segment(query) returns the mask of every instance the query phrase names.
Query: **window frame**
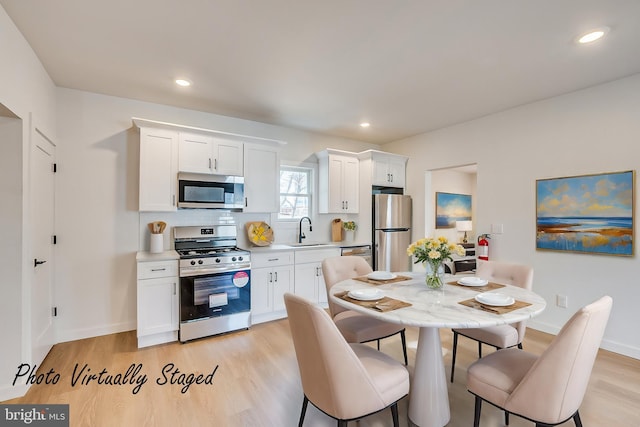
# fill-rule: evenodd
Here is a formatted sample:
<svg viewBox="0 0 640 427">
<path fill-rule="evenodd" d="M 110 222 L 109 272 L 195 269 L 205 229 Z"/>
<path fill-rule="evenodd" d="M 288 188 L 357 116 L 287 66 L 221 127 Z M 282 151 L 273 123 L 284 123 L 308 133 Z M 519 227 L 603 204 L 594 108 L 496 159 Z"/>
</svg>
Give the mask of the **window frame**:
<svg viewBox="0 0 640 427">
<path fill-rule="evenodd" d="M 303 217 L 281 217 L 280 207 L 280 199 L 282 195 L 299 195 L 304 197 L 308 197 L 308 205 L 309 207 L 307 216 L 313 219 L 316 206 L 315 200 L 315 196 L 317 193 L 315 178 L 317 170 L 317 165 L 309 163 L 291 163 L 281 162 L 279 169 L 279 177 L 283 170 L 294 171 L 303 171 L 307 173 L 308 179 L 308 188 L 309 192 L 308 194 L 300 193 L 286 193 L 278 192 L 278 210 L 276 214 L 277 221 L 282 222 L 293 222 L 297 223 Z M 280 190 L 280 185 L 278 187 Z"/>
</svg>

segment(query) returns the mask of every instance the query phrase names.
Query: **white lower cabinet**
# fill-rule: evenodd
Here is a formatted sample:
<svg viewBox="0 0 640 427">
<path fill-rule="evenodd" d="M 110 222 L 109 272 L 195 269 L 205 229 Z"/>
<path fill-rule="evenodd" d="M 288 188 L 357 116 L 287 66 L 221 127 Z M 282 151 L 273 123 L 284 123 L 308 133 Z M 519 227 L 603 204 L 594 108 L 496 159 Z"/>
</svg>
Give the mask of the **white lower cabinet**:
<svg viewBox="0 0 640 427">
<path fill-rule="evenodd" d="M 137 261 L 137 328 L 138 348 L 178 340 L 179 318 L 179 291 L 178 260 L 146 261 Z"/>
<path fill-rule="evenodd" d="M 255 324 L 286 317 L 286 310 L 283 295 L 288 292 L 293 292 L 294 274 L 294 252 L 290 251 L 274 252 L 252 252 L 251 306 L 252 324 Z"/>
<path fill-rule="evenodd" d="M 326 258 L 340 255 L 340 248 L 324 248 L 322 249 L 308 249 L 296 251 L 295 256 L 295 284 L 294 293 L 324 307 L 328 307 L 328 302 L 325 283 L 322 271 L 322 261 Z"/>
</svg>

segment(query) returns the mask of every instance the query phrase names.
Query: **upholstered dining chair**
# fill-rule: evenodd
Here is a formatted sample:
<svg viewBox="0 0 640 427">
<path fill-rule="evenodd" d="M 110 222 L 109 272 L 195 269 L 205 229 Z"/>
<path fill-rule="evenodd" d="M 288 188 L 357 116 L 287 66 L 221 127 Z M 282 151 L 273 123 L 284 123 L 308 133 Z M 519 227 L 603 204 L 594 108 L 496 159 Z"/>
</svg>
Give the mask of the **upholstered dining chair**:
<svg viewBox="0 0 640 427">
<path fill-rule="evenodd" d="M 478 342 L 478 358 L 482 357 L 482 343 L 490 345 L 498 349 L 502 349 L 517 346 L 521 349 L 526 330 L 526 320 L 510 325 L 499 325 L 490 327 L 461 329 L 453 329 L 452 363 L 451 372 L 451 382 L 454 381 L 455 366 L 457 351 L 458 336 L 462 335 Z M 525 265 L 501 262 L 480 260 L 476 272 L 476 276 L 494 282 L 512 285 L 531 290 L 533 278 L 533 268 Z"/>
<path fill-rule="evenodd" d="M 539 357 L 522 350 L 514 349 L 502 349 L 476 361 L 467 369 L 467 390 L 475 395 L 475 404 L 474 427 L 479 427 L 482 400 L 486 401 L 505 411 L 505 422 L 508 426 L 510 413 L 535 422 L 537 427 L 552 426 L 563 423 L 573 418 L 576 427 L 582 427 L 578 410 L 581 405 L 612 306 L 612 298 L 607 295 L 577 311 L 564 326 L 548 347 Z"/>
<path fill-rule="evenodd" d="M 408 364 L 405 329 L 402 325 L 385 322 L 378 319 L 349 310 L 334 303 L 329 298 L 329 310 L 333 320 L 348 343 L 363 343 L 377 341 L 377 349 L 380 350 L 380 340 L 400 333 L 405 366 Z M 365 275 L 374 271 L 364 258 L 355 256 L 338 256 L 326 258 L 322 263 L 322 269 L 328 296 L 332 286 L 341 281 Z"/>
<path fill-rule="evenodd" d="M 398 415 L 397 402 L 409 393 L 409 377 L 407 369 L 399 362 L 387 355 L 367 345 L 355 343 L 347 343 L 326 311 L 320 307 L 301 297 L 288 293 L 284 297 L 304 394 L 304 398 L 298 427 L 303 425 L 308 401 L 329 416 L 337 420 L 338 427 L 346 427 L 349 420 L 359 419 L 387 408 L 391 408 L 394 427 L 398 427 Z"/>
</svg>

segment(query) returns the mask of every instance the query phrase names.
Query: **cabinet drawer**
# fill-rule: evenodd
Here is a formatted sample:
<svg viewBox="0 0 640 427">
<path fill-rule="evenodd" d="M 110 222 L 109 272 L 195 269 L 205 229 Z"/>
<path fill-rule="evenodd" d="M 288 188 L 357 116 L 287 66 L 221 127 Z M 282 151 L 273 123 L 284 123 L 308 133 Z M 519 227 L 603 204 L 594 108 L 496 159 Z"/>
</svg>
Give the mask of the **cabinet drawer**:
<svg viewBox="0 0 640 427">
<path fill-rule="evenodd" d="M 259 253 L 253 252 L 251 255 L 251 262 L 252 268 L 274 267 L 275 266 L 290 265 L 294 263 L 294 251 L 275 251 L 270 253 Z"/>
<path fill-rule="evenodd" d="M 309 250 L 307 249 L 303 250 L 299 250 L 295 252 L 295 260 L 296 264 L 304 263 L 321 262 L 326 258 L 340 255 L 340 248 L 336 247 L 335 248 L 317 249 Z"/>
<path fill-rule="evenodd" d="M 165 277 L 178 276 L 178 260 L 171 260 L 169 261 L 141 262 L 138 263 L 137 271 L 138 279 L 147 279 Z"/>
</svg>

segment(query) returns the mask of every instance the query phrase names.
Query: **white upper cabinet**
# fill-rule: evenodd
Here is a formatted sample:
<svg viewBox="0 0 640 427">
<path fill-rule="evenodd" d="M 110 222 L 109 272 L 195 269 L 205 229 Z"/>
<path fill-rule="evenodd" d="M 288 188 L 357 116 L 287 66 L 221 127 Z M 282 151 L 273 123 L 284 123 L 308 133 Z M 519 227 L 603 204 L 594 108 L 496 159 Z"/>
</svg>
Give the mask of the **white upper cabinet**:
<svg viewBox="0 0 640 427">
<path fill-rule="evenodd" d="M 240 142 L 216 138 L 214 140 L 214 174 L 227 175 L 244 176 L 243 148 L 243 143 Z"/>
<path fill-rule="evenodd" d="M 369 158 L 371 162 L 371 185 L 380 186 L 404 188 L 405 184 L 406 167 L 407 157 L 399 155 L 372 150 L 369 150 L 359 154 L 361 159 Z"/>
<path fill-rule="evenodd" d="M 181 133 L 179 140 L 179 171 L 184 172 L 199 173 L 214 174 L 213 163 L 214 141 L 212 136 L 196 134 L 189 134 Z"/>
<path fill-rule="evenodd" d="M 319 213 L 358 213 L 359 207 L 359 199 L 358 195 L 359 187 L 359 161 L 355 153 L 351 153 L 338 150 L 329 149 L 316 153 L 319 160 Z"/>
<path fill-rule="evenodd" d="M 280 151 L 285 142 L 261 137 L 243 135 L 149 120 L 133 117 L 132 121 L 140 130 L 140 146 L 139 211 L 173 211 L 177 210 L 178 172 L 215 175 L 244 176 L 245 212 L 273 213 L 278 211 L 279 203 L 279 183 Z"/>
<path fill-rule="evenodd" d="M 178 152 L 178 133 L 170 130 L 148 128 L 140 128 L 140 160 L 139 183 L 139 211 L 174 211 L 178 208 L 176 202 L 177 186 Z"/>
<path fill-rule="evenodd" d="M 279 148 L 268 145 L 260 144 L 245 143 L 244 148 L 244 156 L 245 186 L 244 190 L 245 196 L 245 203 L 244 212 L 262 212 L 267 213 L 278 212 L 279 208 L 279 169 L 280 167 Z"/>
<path fill-rule="evenodd" d="M 179 139 L 179 172 L 185 172 L 224 175 L 243 176 L 243 142 L 235 141 L 204 134 L 188 133 L 181 132 Z"/>
</svg>

